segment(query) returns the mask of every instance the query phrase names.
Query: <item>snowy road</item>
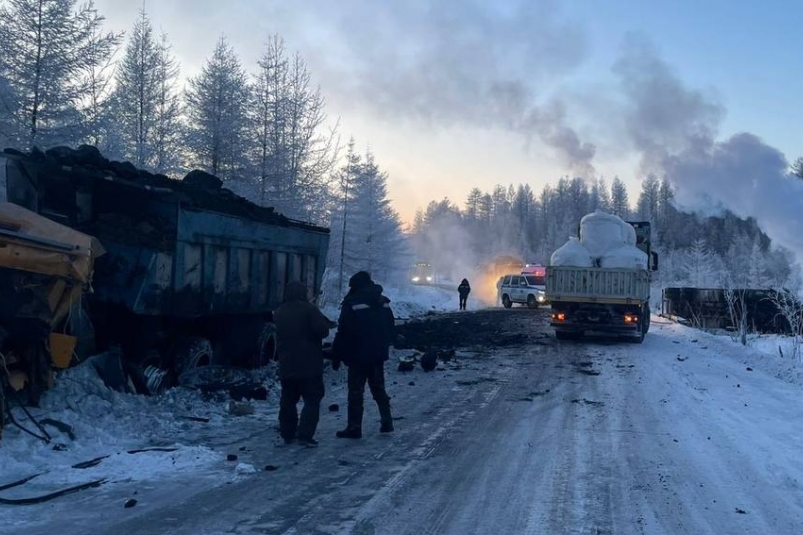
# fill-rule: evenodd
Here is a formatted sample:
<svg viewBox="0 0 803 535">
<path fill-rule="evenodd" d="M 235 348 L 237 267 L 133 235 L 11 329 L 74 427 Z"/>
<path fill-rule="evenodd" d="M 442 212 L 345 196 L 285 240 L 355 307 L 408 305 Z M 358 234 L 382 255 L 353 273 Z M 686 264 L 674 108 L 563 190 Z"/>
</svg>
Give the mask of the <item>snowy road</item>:
<svg viewBox="0 0 803 535">
<path fill-rule="evenodd" d="M 408 374 L 389 372 L 389 387 L 397 418 L 397 432 L 390 436 L 378 435 L 375 408 L 368 404 L 364 440 L 348 443 L 332 436 L 343 424 L 343 412 L 322 414 L 318 449 L 278 445 L 274 429 L 232 440 L 230 448 L 260 471 L 237 478 L 187 475 L 155 485 L 137 487 L 140 504 L 130 510 L 120 507 L 120 487 L 66 497 L 57 512 L 45 505 L 27 509 L 31 515 L 52 515 L 52 522 L 38 522 L 2 533 L 51 533 L 56 524 L 60 535 L 91 532 L 98 534 L 206 533 L 345 534 L 490 534 L 494 533 L 663 534 L 792 534 L 803 533 L 803 430 L 803 389 L 746 365 L 756 354 L 723 339 L 657 320 L 643 345 L 600 339 L 561 343 L 547 336 L 546 311 L 516 310 L 461 314 L 459 322 L 491 321 L 509 332 L 527 332 L 532 335 L 524 345 L 459 352 L 459 366 L 426 374 L 419 369 Z M 325 404 L 344 401 L 342 381 L 330 387 Z"/>
</svg>

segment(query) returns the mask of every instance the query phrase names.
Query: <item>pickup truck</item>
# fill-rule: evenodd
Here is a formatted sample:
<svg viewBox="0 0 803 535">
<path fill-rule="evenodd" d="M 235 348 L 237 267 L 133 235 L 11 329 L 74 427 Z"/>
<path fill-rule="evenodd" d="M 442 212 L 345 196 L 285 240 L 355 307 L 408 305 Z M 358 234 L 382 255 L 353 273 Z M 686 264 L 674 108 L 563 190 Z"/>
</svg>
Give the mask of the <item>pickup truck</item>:
<svg viewBox="0 0 803 535">
<path fill-rule="evenodd" d="M 533 309 L 548 303 L 545 292 L 544 279 L 536 275 L 526 274 L 512 274 L 503 276 L 500 280 L 499 295 L 502 305 L 506 308 L 511 308 L 513 303 L 525 304 L 529 308 Z"/>
</svg>

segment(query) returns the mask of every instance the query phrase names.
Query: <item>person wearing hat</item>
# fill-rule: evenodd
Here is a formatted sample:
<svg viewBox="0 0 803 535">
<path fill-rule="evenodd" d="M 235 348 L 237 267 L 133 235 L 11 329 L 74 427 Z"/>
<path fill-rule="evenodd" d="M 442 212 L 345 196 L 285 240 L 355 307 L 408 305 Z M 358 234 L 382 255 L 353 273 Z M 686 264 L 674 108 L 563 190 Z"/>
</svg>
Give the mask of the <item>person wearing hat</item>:
<svg viewBox="0 0 803 535">
<path fill-rule="evenodd" d="M 364 390 L 367 383 L 380 414 L 380 433 L 388 433 L 394 430 L 389 397 L 385 388 L 384 363 L 389 359 L 389 349 L 394 337 L 394 318 L 389 299 L 382 294 L 383 288 L 372 281 L 369 272 L 359 271 L 348 280 L 350 289 L 343 301 L 336 335 L 333 344 L 334 364 L 341 360 L 348 368 L 348 403 L 346 428 L 336 433 L 339 438 L 361 438 L 364 403 Z"/>
<path fill-rule="evenodd" d="M 323 363 L 322 340 L 328 336 L 331 322 L 317 307 L 308 300 L 306 286 L 297 280 L 286 285 L 283 304 L 274 312 L 281 388 L 279 419 L 280 434 L 287 445 L 296 438 L 301 445 L 316 446 L 318 442 L 313 438 L 319 421 L 320 404 L 325 392 L 323 377 Z M 298 399 L 303 399 L 304 403 L 299 421 L 297 409 Z"/>
</svg>

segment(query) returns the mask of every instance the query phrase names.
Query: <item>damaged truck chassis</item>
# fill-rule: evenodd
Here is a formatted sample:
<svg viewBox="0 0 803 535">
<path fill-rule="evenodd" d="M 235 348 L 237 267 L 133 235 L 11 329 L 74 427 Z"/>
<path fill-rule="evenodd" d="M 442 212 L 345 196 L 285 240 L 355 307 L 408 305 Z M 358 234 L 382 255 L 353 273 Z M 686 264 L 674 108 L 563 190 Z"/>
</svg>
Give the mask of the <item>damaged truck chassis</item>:
<svg viewBox="0 0 803 535">
<path fill-rule="evenodd" d="M 154 392 L 172 384 L 187 370 L 206 365 L 260 367 L 274 357 L 275 342 L 271 311 L 281 302 L 285 283 L 298 279 L 307 285 L 311 298 L 319 293 L 329 238 L 328 229 L 289 219 L 267 207 L 258 206 L 225 189 L 217 177 L 195 170 L 182 180 L 146 173 L 129 164 L 105 160 L 94 147 L 82 146 L 75 150 L 62 148 L 24 153 L 7 149 L 0 157 L 0 202 L 12 203 L 99 241 L 106 253 L 94 259 L 94 277 L 84 286 L 88 291 L 72 301 L 66 318 L 56 328 L 75 339 L 74 361 L 105 351 L 121 355 L 120 365 L 138 369 L 137 390 Z M 18 311 L 6 311 L 6 323 L 19 316 Z"/>
</svg>

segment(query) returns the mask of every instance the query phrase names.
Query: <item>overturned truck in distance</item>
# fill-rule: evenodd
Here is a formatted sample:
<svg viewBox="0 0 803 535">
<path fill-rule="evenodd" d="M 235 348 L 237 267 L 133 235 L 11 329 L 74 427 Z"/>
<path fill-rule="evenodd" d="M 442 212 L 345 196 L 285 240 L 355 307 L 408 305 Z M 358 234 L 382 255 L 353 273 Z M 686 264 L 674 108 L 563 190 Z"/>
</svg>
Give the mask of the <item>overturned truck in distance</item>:
<svg viewBox="0 0 803 535">
<path fill-rule="evenodd" d="M 125 364 L 145 371 L 149 366 L 168 371 L 175 378 L 188 369 L 211 364 L 259 367 L 274 356 L 275 342 L 271 311 L 282 301 L 285 284 L 293 279 L 305 282 L 312 299 L 320 290 L 330 230 L 288 218 L 267 207 L 258 206 L 222 187 L 221 179 L 200 171 L 191 171 L 182 181 L 136 169 L 132 164 L 105 160 L 95 147 L 82 146 L 77 149 L 62 148 L 26 153 L 7 149 L 0 156 L 0 202 L 9 202 L 98 240 L 106 253 L 95 259 L 91 290 L 71 304 L 70 313 L 56 329 L 75 338 L 75 356 L 82 358 L 97 352 L 118 349 Z M 6 342 L 10 348 L 15 346 L 11 336 Z"/>
</svg>

